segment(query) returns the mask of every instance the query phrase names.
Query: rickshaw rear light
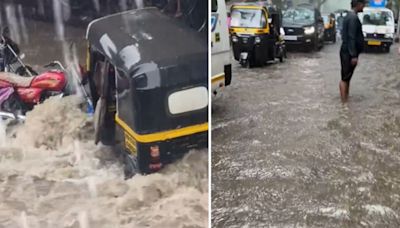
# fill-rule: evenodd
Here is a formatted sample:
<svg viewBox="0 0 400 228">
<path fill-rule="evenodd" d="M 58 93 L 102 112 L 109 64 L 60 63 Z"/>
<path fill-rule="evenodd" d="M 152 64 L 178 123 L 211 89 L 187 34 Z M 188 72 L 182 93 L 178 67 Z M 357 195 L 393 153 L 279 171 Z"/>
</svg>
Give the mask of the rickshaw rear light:
<svg viewBox="0 0 400 228">
<path fill-rule="evenodd" d="M 150 156 L 154 158 L 156 158 L 160 157 L 160 153 L 159 146 L 157 145 L 153 146 L 151 146 L 150 149 Z"/>
<path fill-rule="evenodd" d="M 155 146 L 150 146 L 150 162 L 149 167 L 152 172 L 155 172 L 161 169 L 162 168 L 162 164 L 160 158 L 160 149 L 158 145 L 153 145 Z"/>
</svg>

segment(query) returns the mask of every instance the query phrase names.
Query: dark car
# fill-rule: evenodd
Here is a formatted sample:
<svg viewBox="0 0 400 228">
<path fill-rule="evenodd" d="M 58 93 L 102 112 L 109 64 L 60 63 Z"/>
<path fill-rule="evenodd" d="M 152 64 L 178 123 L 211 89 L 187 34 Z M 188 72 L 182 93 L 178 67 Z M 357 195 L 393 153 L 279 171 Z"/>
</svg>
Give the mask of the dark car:
<svg viewBox="0 0 400 228">
<path fill-rule="evenodd" d="M 305 47 L 309 50 L 319 50 L 323 47 L 324 43 L 324 23 L 321 14 L 319 10 L 310 5 L 300 5 L 292 8 L 288 8 L 283 15 L 283 25 L 285 34 L 284 38 L 286 43 L 289 47 L 295 45 Z"/>
</svg>

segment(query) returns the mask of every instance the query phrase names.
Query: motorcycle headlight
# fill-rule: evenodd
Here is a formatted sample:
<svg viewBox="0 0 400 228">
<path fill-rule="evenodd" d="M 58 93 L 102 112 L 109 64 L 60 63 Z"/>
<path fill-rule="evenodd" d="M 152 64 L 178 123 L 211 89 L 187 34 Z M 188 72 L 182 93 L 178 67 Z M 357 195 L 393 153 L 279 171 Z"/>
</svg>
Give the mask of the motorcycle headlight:
<svg viewBox="0 0 400 228">
<path fill-rule="evenodd" d="M 309 27 L 304 27 L 304 33 L 308 35 L 313 34 L 315 31 L 315 27 L 313 26 Z"/>
<path fill-rule="evenodd" d="M 232 36 L 232 42 L 238 42 L 238 37 L 236 36 Z"/>
<path fill-rule="evenodd" d="M 261 38 L 259 37 L 255 37 L 255 43 L 257 44 L 261 43 Z"/>
</svg>

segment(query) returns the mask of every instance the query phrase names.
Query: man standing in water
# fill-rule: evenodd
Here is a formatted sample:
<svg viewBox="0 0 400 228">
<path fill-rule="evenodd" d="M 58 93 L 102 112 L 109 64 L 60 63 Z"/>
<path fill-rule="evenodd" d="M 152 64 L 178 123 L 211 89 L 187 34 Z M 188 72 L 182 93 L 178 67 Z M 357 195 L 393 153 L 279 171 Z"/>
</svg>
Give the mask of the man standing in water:
<svg viewBox="0 0 400 228">
<path fill-rule="evenodd" d="M 365 5 L 364 0 L 351 0 L 352 11 L 350 11 L 344 19 L 343 23 L 342 32 L 342 38 L 343 42 L 340 50 L 341 68 L 341 80 L 339 85 L 342 102 L 346 102 L 348 98 L 349 93 L 350 81 L 356 67 L 358 63 L 358 58 L 359 54 L 363 51 L 363 47 L 364 39 L 362 29 L 362 25 L 356 13 L 362 12 Z"/>
</svg>

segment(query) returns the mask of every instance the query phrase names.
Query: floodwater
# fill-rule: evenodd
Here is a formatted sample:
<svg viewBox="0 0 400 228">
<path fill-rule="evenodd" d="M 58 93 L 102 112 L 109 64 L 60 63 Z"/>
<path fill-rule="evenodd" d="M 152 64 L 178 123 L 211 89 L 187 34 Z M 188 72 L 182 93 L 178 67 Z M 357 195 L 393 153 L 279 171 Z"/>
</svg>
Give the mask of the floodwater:
<svg viewBox="0 0 400 228">
<path fill-rule="evenodd" d="M 160 173 L 144 176 L 137 175 L 125 181 L 122 166 L 111 149 L 103 146 L 95 146 L 92 139 L 93 132 L 91 118 L 79 110 L 80 99 L 74 96 L 61 99 L 55 97 L 36 107 L 32 112 L 28 113 L 26 123 L 22 126 L 7 132 L 8 138 L 2 141 L 0 148 L 0 227 L 17 228 L 74 227 L 78 228 L 101 227 L 207 227 L 208 204 L 207 151 L 193 151 L 181 161 L 168 167 Z"/>
<path fill-rule="evenodd" d="M 19 127 L 6 128 L 4 122 L 0 126 L 0 227 L 9 228 L 47 228 L 62 227 L 68 228 L 153 227 L 207 227 L 208 221 L 208 158 L 207 151 L 192 151 L 180 161 L 165 168 L 159 173 L 145 176 L 137 175 L 125 181 L 122 165 L 111 148 L 93 144 L 93 120 L 79 109 L 80 98 L 72 96 L 65 98 L 51 98 L 28 113 L 26 123 Z M 21 42 L 20 49 L 26 56 L 24 61 L 39 71 L 43 70 L 43 65 L 54 60 L 60 60 L 69 67 L 71 54 L 81 65 L 85 63 L 86 44 L 84 40 L 85 28 L 65 26 L 63 42 L 57 38 L 54 25 L 43 22 L 26 20 L 28 42 Z M 71 46 L 71 42 L 75 42 L 75 47 Z"/>
<path fill-rule="evenodd" d="M 212 142 L 213 146 L 212 171 L 212 222 L 215 227 L 400 227 L 400 56 L 397 52 L 399 46 L 392 47 L 392 53 L 370 53 L 362 55 L 351 84 L 350 99 L 347 104 L 341 104 L 338 85 L 340 79 L 339 44 L 328 44 L 318 53 L 291 53 L 284 64 L 279 63 L 260 68 L 243 69 L 233 60 L 233 78 L 232 85 L 226 89 L 222 97 L 213 103 Z"/>
</svg>

